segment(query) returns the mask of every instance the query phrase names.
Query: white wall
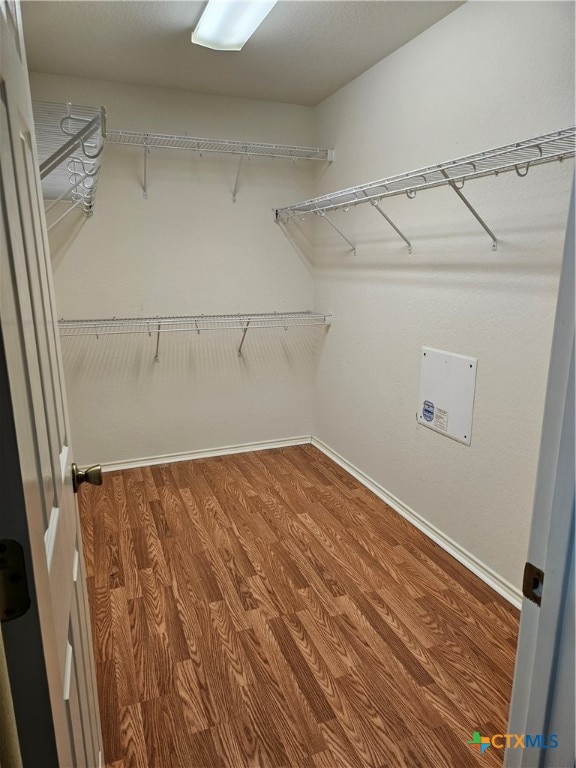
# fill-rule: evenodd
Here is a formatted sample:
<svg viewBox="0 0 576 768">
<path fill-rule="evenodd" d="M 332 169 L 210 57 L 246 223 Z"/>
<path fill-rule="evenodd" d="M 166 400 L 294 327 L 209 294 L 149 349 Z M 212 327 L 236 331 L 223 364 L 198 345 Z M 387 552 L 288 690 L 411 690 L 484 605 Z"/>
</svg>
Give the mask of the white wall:
<svg viewBox="0 0 576 768">
<path fill-rule="evenodd" d="M 413 242 L 413 255 L 370 205 L 333 215 L 335 223 L 358 245 L 355 257 L 323 221 L 316 222 L 316 306 L 334 312 L 334 321 L 320 355 L 315 388 L 315 435 L 509 583 L 519 588 L 526 554 L 556 295 L 573 162 L 535 167 L 524 180 L 512 174 L 467 183 L 464 192 L 499 238 L 498 251 L 492 252 L 489 238 L 449 188 L 386 201 L 382 207 Z M 337 160 L 323 177 L 318 194 L 410 170 L 574 125 L 574 7 L 572 3 L 469 2 L 317 107 L 317 141 L 335 146 Z M 478 357 L 477 387 L 471 448 L 417 425 L 421 347 L 425 345 Z"/>
<path fill-rule="evenodd" d="M 312 306 L 315 277 L 315 308 L 335 312 L 330 331 L 260 332 L 247 341 L 245 357 L 238 361 L 233 336 L 162 339 L 160 364 L 152 363 L 154 339 L 122 337 L 64 344 L 75 448 L 80 462 L 120 460 L 313 433 L 512 586 L 519 587 L 526 552 L 560 260 L 567 210 L 572 162 L 534 168 L 524 180 L 513 175 L 470 182 L 464 191 L 500 238 L 495 254 L 486 234 L 449 189 L 424 192 L 414 200 L 395 198 L 383 206 L 413 240 L 413 255 L 368 205 L 333 217 L 359 248 L 353 257 L 324 222 L 315 220 L 314 271 L 271 220 L 271 207 L 573 125 L 573 7 L 571 3 L 469 2 L 314 109 L 33 75 L 33 97 L 108 106 L 110 127 L 335 146 L 336 163 L 319 174 L 297 165 L 252 160 L 235 206 L 230 198 L 236 163 L 152 153 L 149 169 L 150 199 L 141 199 L 141 152 L 107 147 L 94 219 L 54 230 L 53 251 L 59 312 L 62 317 L 301 309 Z M 424 344 L 479 357 L 472 446 L 466 447 L 417 425 L 421 348 Z M 289 229 L 302 247 L 300 221 Z"/>
<path fill-rule="evenodd" d="M 309 268 L 273 221 L 272 206 L 310 195 L 313 175 L 306 161 L 251 159 L 245 162 L 236 203 L 231 202 L 238 159 L 212 155 L 202 159 L 192 153 L 151 150 L 148 166 L 149 199 L 142 195 L 142 149 L 106 145 L 93 217 L 87 220 L 74 213 L 51 230 L 51 244 L 59 316 L 66 319 L 302 310 L 313 306 L 313 285 Z M 236 355 L 241 332 L 163 335 L 159 363 L 153 363 L 155 338 L 132 336 L 62 340 L 75 455 L 79 463 L 111 462 L 311 434 L 314 347 L 321 339 L 321 329 L 249 331 L 241 359 Z M 33 99 L 107 106 L 109 128 L 308 145 L 312 144 L 312 112 L 307 108 L 36 74 L 31 77 Z"/>
</svg>

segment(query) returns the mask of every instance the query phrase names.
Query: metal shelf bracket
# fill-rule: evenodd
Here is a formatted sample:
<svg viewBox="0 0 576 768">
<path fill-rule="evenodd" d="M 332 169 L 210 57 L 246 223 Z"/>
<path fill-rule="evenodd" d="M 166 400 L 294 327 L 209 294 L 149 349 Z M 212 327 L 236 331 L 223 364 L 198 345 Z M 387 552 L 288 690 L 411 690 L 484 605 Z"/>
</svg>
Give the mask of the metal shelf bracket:
<svg viewBox="0 0 576 768">
<path fill-rule="evenodd" d="M 154 361 L 156 363 L 160 362 L 159 361 L 159 352 L 160 340 L 161 326 L 162 325 L 158 324 L 157 331 L 157 336 Z"/>
<path fill-rule="evenodd" d="M 143 198 L 146 199 L 148 198 L 147 172 L 147 162 L 149 151 L 149 147 L 146 145 L 144 145 L 143 150 Z"/>
<path fill-rule="evenodd" d="M 238 357 L 241 357 L 242 349 L 245 339 L 247 331 L 251 321 L 249 320 L 248 320 L 243 330 L 241 341 L 238 350 Z"/>
<path fill-rule="evenodd" d="M 345 241 L 350 247 L 353 255 L 356 255 L 356 247 L 341 231 L 326 215 L 323 211 L 319 210 L 315 212 L 328 223 Z"/>
<path fill-rule="evenodd" d="M 412 244 L 401 231 L 392 221 L 385 212 L 381 208 L 378 201 L 371 201 L 373 206 L 389 224 L 406 244 L 407 244 L 408 248 L 408 253 L 412 255 Z"/>
<path fill-rule="evenodd" d="M 237 170 L 234 187 L 233 189 L 232 196 L 233 202 L 236 203 L 237 199 L 237 194 L 239 185 L 239 181 L 242 167 L 244 159 L 245 159 L 246 155 L 241 155 L 238 165 Z"/>
<path fill-rule="evenodd" d="M 457 186 L 456 182 L 449 180 L 448 184 L 458 196 L 487 233 L 492 240 L 492 250 L 497 251 L 497 239 L 492 231 L 480 216 L 472 205 L 464 195 L 461 190 L 464 183 L 462 180 L 461 187 Z M 442 173 L 446 179 L 450 179 L 443 169 Z"/>
</svg>

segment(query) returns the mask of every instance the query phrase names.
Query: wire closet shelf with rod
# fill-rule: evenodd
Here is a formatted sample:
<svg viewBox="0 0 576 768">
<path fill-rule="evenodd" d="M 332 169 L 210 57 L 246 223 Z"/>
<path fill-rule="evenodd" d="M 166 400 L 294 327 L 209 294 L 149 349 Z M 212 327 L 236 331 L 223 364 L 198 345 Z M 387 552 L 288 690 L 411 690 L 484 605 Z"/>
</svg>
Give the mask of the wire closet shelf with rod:
<svg viewBox="0 0 576 768">
<path fill-rule="evenodd" d="M 91 107 L 68 104 L 33 101 L 32 105 L 41 182 L 46 216 L 55 208 L 55 213 L 47 223 L 49 231 L 72 211 L 80 209 L 87 218 L 93 213 L 106 129 L 106 112 L 104 107 Z"/>
<path fill-rule="evenodd" d="M 120 145 L 141 147 L 143 151 L 143 197 L 148 198 L 148 155 L 151 149 L 190 151 L 200 156 L 214 154 L 235 155 L 239 159 L 232 197 L 234 203 L 237 199 L 240 177 L 244 161 L 254 157 L 313 161 L 320 161 L 331 163 L 334 159 L 334 149 L 239 140 L 204 138 L 181 135 L 172 135 L 139 131 L 111 130 L 106 133 L 106 143 Z"/>
<path fill-rule="evenodd" d="M 159 361 L 160 336 L 165 333 L 182 333 L 199 334 L 203 332 L 226 331 L 240 331 L 240 338 L 238 350 L 238 356 L 242 355 L 242 350 L 248 330 L 263 329 L 284 329 L 309 326 L 330 325 L 332 320 L 332 314 L 308 310 L 296 312 L 276 312 L 268 313 L 174 316 L 131 318 L 114 318 L 67 320 L 59 320 L 60 337 L 75 337 L 92 336 L 97 338 L 101 336 L 125 334 L 147 334 L 156 338 L 155 363 Z"/>
<path fill-rule="evenodd" d="M 491 239 L 493 251 L 497 248 L 497 237 L 465 196 L 462 190 L 467 181 L 513 171 L 520 177 L 525 177 L 533 166 L 563 160 L 574 157 L 576 128 L 570 127 L 565 129 L 435 165 L 354 186 L 280 208 L 275 209 L 274 216 L 277 223 L 284 224 L 296 217 L 303 218 L 310 214 L 322 217 L 355 252 L 357 247 L 334 223 L 326 214 L 331 211 L 344 210 L 369 202 L 391 226 L 412 252 L 412 243 L 405 233 L 396 226 L 381 206 L 382 200 L 403 194 L 412 200 L 419 192 L 448 185 L 466 206 Z"/>
</svg>

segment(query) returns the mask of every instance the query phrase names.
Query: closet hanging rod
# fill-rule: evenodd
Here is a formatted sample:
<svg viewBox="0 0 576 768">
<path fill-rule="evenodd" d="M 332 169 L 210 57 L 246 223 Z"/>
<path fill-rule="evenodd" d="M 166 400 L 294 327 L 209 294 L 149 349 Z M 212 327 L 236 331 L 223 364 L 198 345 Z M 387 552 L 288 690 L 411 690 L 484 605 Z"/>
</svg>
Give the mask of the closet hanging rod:
<svg viewBox="0 0 576 768">
<path fill-rule="evenodd" d="M 111 130 L 106 133 L 105 142 L 113 144 L 121 144 L 152 148 L 183 150 L 189 150 L 199 152 L 224 153 L 229 154 L 312 160 L 332 162 L 334 158 L 334 149 L 262 143 L 246 141 L 225 140 L 129 131 Z"/>
<path fill-rule="evenodd" d="M 346 208 L 403 194 L 412 199 L 418 191 L 452 184 L 460 190 L 467 180 L 513 171 L 524 177 L 532 166 L 566 159 L 574 156 L 576 128 L 570 128 L 450 161 L 341 190 L 274 210 L 275 221 L 286 221 L 294 217 Z"/>
<path fill-rule="evenodd" d="M 180 332 L 190 332 L 199 333 L 203 331 L 228 330 L 244 330 L 249 323 L 250 330 L 261 328 L 282 328 L 317 325 L 330 325 L 332 316 L 330 313 L 322 313 L 310 311 L 301 312 L 186 316 L 130 318 L 112 318 L 59 321 L 60 335 L 64 337 L 92 335 L 109 335 L 143 333 Z"/>
<path fill-rule="evenodd" d="M 47 176 L 59 165 L 71 156 L 77 149 L 81 149 L 86 141 L 94 135 L 101 127 L 101 117 L 95 117 L 87 123 L 72 137 L 48 158 L 40 164 L 40 178 L 43 179 Z"/>
</svg>

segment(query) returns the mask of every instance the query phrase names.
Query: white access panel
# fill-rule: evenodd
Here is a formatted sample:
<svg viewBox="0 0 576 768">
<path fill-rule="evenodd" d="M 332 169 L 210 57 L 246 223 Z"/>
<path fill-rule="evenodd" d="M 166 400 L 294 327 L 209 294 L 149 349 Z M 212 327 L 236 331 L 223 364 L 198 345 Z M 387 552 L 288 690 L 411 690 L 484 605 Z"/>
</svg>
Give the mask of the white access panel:
<svg viewBox="0 0 576 768">
<path fill-rule="evenodd" d="M 420 424 L 467 445 L 471 444 L 471 436 L 477 364 L 477 358 L 452 353 L 428 347 L 422 347 L 422 358 L 420 398 L 417 419 Z"/>
</svg>

